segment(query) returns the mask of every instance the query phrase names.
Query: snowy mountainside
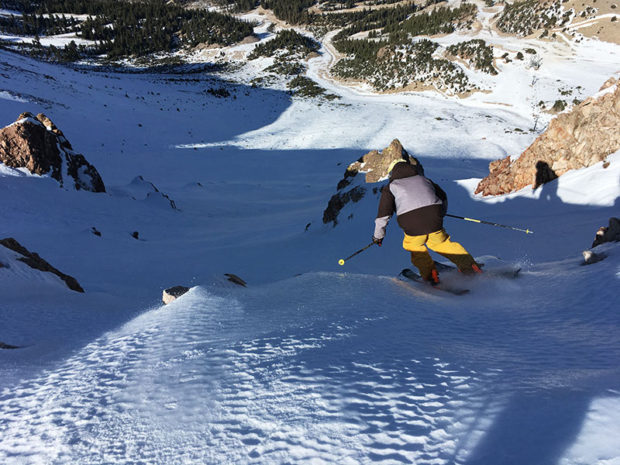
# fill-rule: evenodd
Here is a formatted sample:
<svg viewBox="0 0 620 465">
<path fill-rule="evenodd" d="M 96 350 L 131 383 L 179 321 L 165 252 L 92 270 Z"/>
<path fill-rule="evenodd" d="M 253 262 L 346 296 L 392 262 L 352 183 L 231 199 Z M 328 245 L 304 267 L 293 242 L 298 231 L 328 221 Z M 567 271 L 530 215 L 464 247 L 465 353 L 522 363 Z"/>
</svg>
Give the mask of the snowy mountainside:
<svg viewBox="0 0 620 465">
<path fill-rule="evenodd" d="M 293 99 L 283 91 L 229 83 L 206 72 L 187 75 L 101 73 L 42 63 L 0 49 L 0 125 L 10 124 L 22 111 L 45 112 L 98 170 L 109 192 L 100 194 L 62 189 L 51 179 L 1 167 L 0 238 L 13 236 L 80 281 L 86 292 L 82 296 L 57 286 L 26 293 L 0 277 L 0 341 L 24 348 L 0 351 L 0 460 L 4 463 L 381 463 L 460 464 L 515 463 L 608 464 L 620 461 L 618 408 L 620 387 L 617 301 L 620 251 L 616 243 L 600 247 L 609 257 L 592 266 L 581 266 L 581 250 L 588 248 L 597 229 L 618 212 L 620 153 L 608 157 L 609 163 L 570 173 L 540 189 L 489 199 L 472 195 L 490 160 L 523 151 L 537 134 L 513 129 L 533 127 L 531 112 L 472 100 L 465 103 L 429 95 L 370 95 L 321 81 L 342 98 L 332 102 Z M 336 261 L 370 242 L 377 201 L 371 195 L 352 205 L 336 228 L 321 224 L 322 212 L 347 165 L 369 150 L 383 148 L 395 137 L 424 164 L 425 173 L 448 192 L 451 212 L 533 229 L 534 236 L 447 219 L 445 228 L 477 257 L 495 256 L 522 266 L 522 277 L 515 281 L 455 278 L 473 292 L 457 300 L 394 279 L 409 262 L 396 224 L 390 225 L 383 248 L 373 247 L 342 267 Z M 178 283 L 194 289 L 165 308 L 158 303 L 162 289 Z M 177 210 L 162 202 L 143 201 L 154 187 L 174 200 Z M 231 271 L 248 281 L 248 289 L 238 288 L 221 278 Z M 231 97 L 217 98 L 207 89 L 225 87 Z M 585 80 L 592 89 L 600 77 L 596 72 Z"/>
<path fill-rule="evenodd" d="M 584 79 L 582 71 L 589 75 L 596 73 L 605 79 L 617 70 L 620 38 L 616 22 L 614 0 L 599 0 L 597 4 L 572 1 L 532 1 L 497 3 L 491 1 L 399 2 L 377 4 L 360 1 L 337 5 L 330 2 L 235 1 L 192 3 L 184 9 L 175 4 L 161 6 L 171 18 L 183 14 L 199 22 L 206 21 L 202 29 L 180 30 L 174 40 L 159 40 L 156 50 L 135 49 L 135 38 L 119 33 L 112 42 L 98 27 L 99 40 L 86 39 L 93 31 L 86 20 L 88 16 L 65 9 L 88 10 L 89 3 L 79 0 L 71 5 L 56 3 L 52 8 L 56 18 L 61 14 L 78 22 L 77 26 L 44 25 L 51 15 L 40 15 L 38 22 L 26 15 L 23 28 L 13 25 L 23 19 L 19 12 L 1 9 L 0 38 L 4 47 L 54 60 L 93 64 L 110 59 L 117 65 L 140 69 L 161 65 L 172 66 L 187 63 L 217 63 L 228 78 L 300 92 L 291 81 L 308 76 L 322 86 L 326 80 L 368 92 L 423 91 L 452 98 L 469 97 L 476 101 L 515 106 L 546 123 L 552 114 L 583 99 L 594 91 Z M 320 43 L 319 58 L 313 54 L 292 54 L 282 61 L 286 46 L 269 56 L 252 59 L 254 50 L 293 30 Z M 115 23 L 120 5 L 110 1 L 96 24 Z M 142 30 L 158 22 L 161 18 L 140 19 L 135 17 L 136 38 L 150 32 Z M 349 40 L 358 44 L 354 48 L 372 49 L 373 53 L 360 54 L 344 46 Z M 454 54 L 453 48 L 478 43 L 472 52 Z M 353 75 L 338 73 L 351 60 Z M 586 71 L 572 65 L 576 60 L 590 63 Z M 224 12 L 236 11 L 233 17 L 210 14 L 215 9 Z M 167 34 L 183 25 L 164 23 Z M 43 24 L 35 37 L 31 22 Z M 237 38 L 221 37 L 217 31 L 227 31 Z M 68 27 L 67 32 L 58 34 L 58 27 Z M 77 45 L 62 49 L 73 40 Z M 429 14 L 427 21 L 415 20 Z M 462 15 L 448 14 L 463 10 Z M 423 42 L 430 46 L 417 47 Z"/>
</svg>

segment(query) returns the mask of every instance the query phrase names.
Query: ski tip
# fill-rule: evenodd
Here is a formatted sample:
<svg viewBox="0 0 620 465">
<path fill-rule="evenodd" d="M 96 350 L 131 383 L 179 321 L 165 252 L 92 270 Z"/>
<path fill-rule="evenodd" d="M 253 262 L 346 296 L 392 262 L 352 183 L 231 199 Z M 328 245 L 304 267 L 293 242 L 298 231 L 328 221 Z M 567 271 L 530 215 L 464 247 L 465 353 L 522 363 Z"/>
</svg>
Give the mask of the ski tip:
<svg viewBox="0 0 620 465">
<path fill-rule="evenodd" d="M 224 274 L 227 278 L 227 280 L 233 283 L 243 287 L 247 287 L 247 284 L 243 279 L 236 275 L 231 273 L 224 273 Z"/>
</svg>

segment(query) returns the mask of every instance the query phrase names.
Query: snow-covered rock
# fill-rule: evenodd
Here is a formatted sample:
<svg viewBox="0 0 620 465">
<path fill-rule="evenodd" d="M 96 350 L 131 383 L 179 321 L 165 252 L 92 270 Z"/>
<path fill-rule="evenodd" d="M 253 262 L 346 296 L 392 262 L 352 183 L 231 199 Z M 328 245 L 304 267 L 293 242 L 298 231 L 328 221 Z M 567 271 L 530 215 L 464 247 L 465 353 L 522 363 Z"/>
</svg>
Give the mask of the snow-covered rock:
<svg viewBox="0 0 620 465">
<path fill-rule="evenodd" d="M 0 275 L 3 281 L 11 281 L 7 275 L 11 273 L 13 280 L 17 279 L 23 282 L 31 281 L 31 273 L 25 273 L 20 269 L 23 267 L 22 263 L 26 265 L 30 268 L 45 273 L 49 273 L 56 276 L 65 283 L 68 288 L 77 292 L 84 293 L 84 290 L 75 278 L 60 271 L 51 265 L 37 254 L 28 250 L 13 238 L 0 239 L 0 253 L 0 257 L 3 261 L 0 264 Z M 31 282 L 31 287 L 35 285 Z"/>
<path fill-rule="evenodd" d="M 582 254 L 584 258 L 584 264 L 587 265 L 593 264 L 601 261 L 607 257 L 607 255 L 603 253 L 596 253 L 590 250 L 587 250 L 582 252 Z"/>
<path fill-rule="evenodd" d="M 175 201 L 169 197 L 166 193 L 160 191 L 152 182 L 145 180 L 143 176 L 137 175 L 128 185 L 121 187 L 112 187 L 109 191 L 112 195 L 122 197 L 129 197 L 136 200 L 143 200 L 152 205 L 159 206 L 165 208 L 171 208 L 174 210 L 178 210 Z"/>
<path fill-rule="evenodd" d="M 28 112 L 20 114 L 16 122 L 0 130 L 0 162 L 12 168 L 25 168 L 33 174 L 44 175 L 49 174 L 63 186 L 67 178 L 73 178 L 75 190 L 81 189 L 93 192 L 105 192 L 105 186 L 97 170 L 81 154 L 74 152 L 71 145 L 64 135 L 49 118 L 42 114 L 35 116 Z"/>
<path fill-rule="evenodd" d="M 485 195 L 498 195 L 516 191 L 530 185 L 536 187 L 571 170 L 592 166 L 620 148 L 620 87 L 617 79 L 613 77 L 603 85 L 600 91 L 577 106 L 571 111 L 561 114 L 550 123 L 549 128 L 528 147 L 518 159 L 512 160 L 511 156 L 489 163 L 490 174 L 479 183 L 476 192 Z"/>
<path fill-rule="evenodd" d="M 163 292 L 162 299 L 163 303 L 167 305 L 175 300 L 189 291 L 190 287 L 180 286 L 175 286 L 164 290 Z"/>
</svg>

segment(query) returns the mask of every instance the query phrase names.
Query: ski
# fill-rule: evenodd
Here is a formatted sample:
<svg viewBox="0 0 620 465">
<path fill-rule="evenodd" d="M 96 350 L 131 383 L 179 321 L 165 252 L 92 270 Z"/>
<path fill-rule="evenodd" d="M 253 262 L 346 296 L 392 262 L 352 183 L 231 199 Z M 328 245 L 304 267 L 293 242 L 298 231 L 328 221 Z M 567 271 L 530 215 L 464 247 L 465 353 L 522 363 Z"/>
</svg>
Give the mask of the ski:
<svg viewBox="0 0 620 465">
<path fill-rule="evenodd" d="M 490 267 L 485 267 L 484 263 L 481 263 L 480 265 L 483 271 L 482 276 L 496 277 L 501 278 L 508 278 L 510 279 L 518 277 L 521 270 L 521 266 L 507 264 L 498 266 Z M 444 272 L 457 272 L 457 267 L 437 262 L 435 262 L 436 269 L 441 273 Z"/>
<path fill-rule="evenodd" d="M 468 289 L 449 287 L 441 283 L 434 286 L 423 280 L 421 276 L 417 273 L 409 268 L 406 268 L 401 271 L 399 275 L 409 280 L 423 285 L 430 289 L 449 293 L 455 295 L 461 295 L 466 294 L 470 291 Z"/>
</svg>

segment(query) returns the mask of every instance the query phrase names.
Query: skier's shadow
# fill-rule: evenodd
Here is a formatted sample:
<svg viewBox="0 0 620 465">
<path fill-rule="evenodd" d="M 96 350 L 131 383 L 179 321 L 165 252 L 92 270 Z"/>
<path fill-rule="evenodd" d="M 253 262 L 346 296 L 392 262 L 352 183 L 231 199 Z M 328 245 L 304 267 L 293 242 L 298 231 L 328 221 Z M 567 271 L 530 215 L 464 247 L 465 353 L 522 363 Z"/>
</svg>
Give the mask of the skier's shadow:
<svg viewBox="0 0 620 465">
<path fill-rule="evenodd" d="M 551 182 L 559 178 L 553 170 L 545 161 L 539 161 L 536 165 L 535 183 L 533 187 L 534 191 L 540 190 L 539 200 L 543 200 L 549 202 L 561 202 L 561 200 L 558 196 L 558 182 Z"/>
</svg>

